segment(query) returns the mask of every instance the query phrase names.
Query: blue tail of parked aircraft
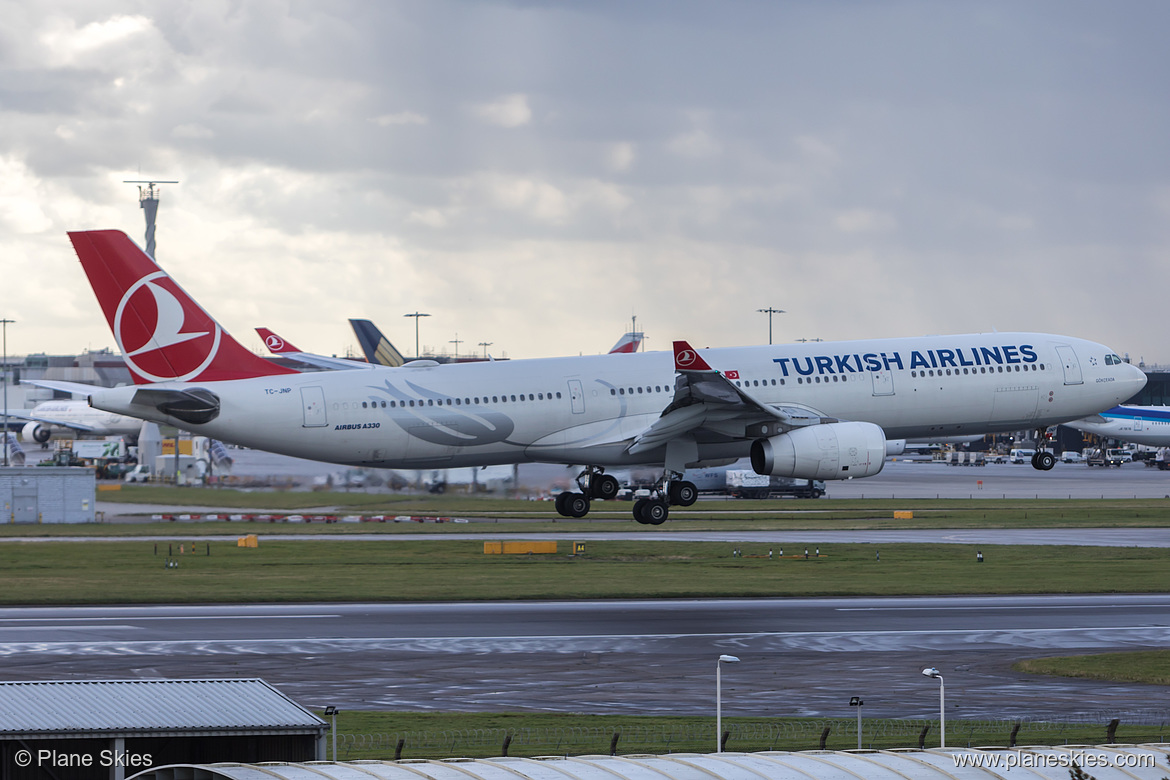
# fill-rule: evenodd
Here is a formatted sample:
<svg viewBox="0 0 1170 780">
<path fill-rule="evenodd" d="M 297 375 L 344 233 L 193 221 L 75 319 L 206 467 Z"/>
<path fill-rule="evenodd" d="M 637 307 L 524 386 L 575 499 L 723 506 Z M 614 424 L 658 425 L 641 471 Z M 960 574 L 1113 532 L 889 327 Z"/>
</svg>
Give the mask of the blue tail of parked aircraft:
<svg viewBox="0 0 1170 780">
<path fill-rule="evenodd" d="M 367 362 L 392 367 L 402 366 L 405 361 L 404 357 L 371 321 L 364 319 L 349 319 L 350 323 L 358 340 Z"/>
</svg>

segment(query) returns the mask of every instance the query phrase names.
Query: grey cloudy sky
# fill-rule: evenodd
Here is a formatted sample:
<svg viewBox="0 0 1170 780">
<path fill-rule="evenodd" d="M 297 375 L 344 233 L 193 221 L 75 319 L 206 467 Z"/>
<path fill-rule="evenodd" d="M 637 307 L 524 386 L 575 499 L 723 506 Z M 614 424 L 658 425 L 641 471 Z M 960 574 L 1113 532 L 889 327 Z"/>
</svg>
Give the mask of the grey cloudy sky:
<svg viewBox="0 0 1170 780">
<path fill-rule="evenodd" d="M 1170 280 L 1170 128 L 1170 4 L 1162 2 L 656 2 L 256 1 L 0 0 L 0 260 L 10 352 L 66 352 L 114 345 L 64 231 L 120 227 L 141 243 L 144 223 L 130 178 L 180 179 L 163 190 L 158 235 L 158 260 L 245 345 L 261 348 L 251 328 L 265 324 L 306 350 L 336 354 L 356 345 L 345 319 L 371 317 L 407 352 L 413 352 L 414 326 L 402 314 L 422 310 L 422 344 L 465 352 L 485 340 L 494 354 L 525 357 L 605 352 L 636 315 L 657 350 L 680 338 L 711 347 L 767 342 L 766 306 L 787 310 L 774 321 L 777 341 L 1037 329 L 1094 339 L 1149 362 L 1170 362 L 1161 309 Z"/>
</svg>

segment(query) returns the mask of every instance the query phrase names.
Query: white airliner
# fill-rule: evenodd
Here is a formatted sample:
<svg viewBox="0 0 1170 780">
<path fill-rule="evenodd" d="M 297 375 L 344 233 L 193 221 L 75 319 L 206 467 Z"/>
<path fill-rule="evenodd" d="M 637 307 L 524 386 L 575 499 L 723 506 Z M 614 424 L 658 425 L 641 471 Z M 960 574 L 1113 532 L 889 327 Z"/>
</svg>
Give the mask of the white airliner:
<svg viewBox="0 0 1170 780">
<path fill-rule="evenodd" d="M 87 400 L 53 400 L 40 403 L 31 410 L 9 411 L 9 416 L 27 421 L 21 432 L 24 441 L 48 442 L 55 428 L 62 428 L 81 433 L 105 436 L 122 436 L 137 437 L 144 420 L 91 407 Z M 100 388 L 90 385 L 42 380 L 25 380 L 25 383 L 88 394 Z"/>
<path fill-rule="evenodd" d="M 1170 447 L 1170 407 L 1162 406 L 1126 406 L 1117 406 L 1094 415 L 1066 423 L 1069 427 L 1105 438 L 1109 438 L 1154 447 Z"/>
<path fill-rule="evenodd" d="M 94 390 L 88 399 L 95 408 L 136 416 L 257 449 L 354 466 L 419 469 L 534 462 L 585 464 L 578 493 L 565 493 L 556 508 L 566 516 L 584 516 L 592 499 L 613 497 L 619 486 L 607 468 L 651 464 L 664 472 L 655 497 L 634 504 L 638 522 L 659 524 L 671 505 L 693 504 L 697 491 L 680 477 L 687 467 L 749 456 L 758 473 L 825 480 L 870 476 L 882 470 L 887 440 L 1045 428 L 1089 415 L 1127 399 L 1145 385 L 1145 374 L 1100 344 L 1064 336 L 1035 333 L 1000 333 L 696 350 L 680 340 L 671 352 L 657 352 L 298 373 L 270 363 L 241 346 L 121 231 L 70 232 L 71 239 L 137 386 Z M 1051 469 L 1052 453 L 1042 452 L 1033 465 Z"/>
</svg>

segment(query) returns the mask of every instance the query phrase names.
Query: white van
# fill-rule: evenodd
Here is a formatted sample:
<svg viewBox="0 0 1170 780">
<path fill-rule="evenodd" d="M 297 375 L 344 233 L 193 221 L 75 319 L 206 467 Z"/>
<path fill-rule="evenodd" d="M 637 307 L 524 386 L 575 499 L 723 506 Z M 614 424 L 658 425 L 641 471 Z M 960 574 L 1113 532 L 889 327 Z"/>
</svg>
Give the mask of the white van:
<svg viewBox="0 0 1170 780">
<path fill-rule="evenodd" d="M 1033 449 L 1011 449 L 1009 453 L 1009 463 L 1016 464 L 1030 463 L 1032 458 L 1037 452 Z"/>
</svg>

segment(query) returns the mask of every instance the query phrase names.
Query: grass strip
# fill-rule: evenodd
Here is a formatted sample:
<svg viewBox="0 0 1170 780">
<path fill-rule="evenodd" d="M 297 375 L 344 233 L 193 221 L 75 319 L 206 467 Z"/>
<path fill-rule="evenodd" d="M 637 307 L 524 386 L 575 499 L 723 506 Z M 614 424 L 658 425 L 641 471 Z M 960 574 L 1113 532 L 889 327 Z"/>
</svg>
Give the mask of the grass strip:
<svg viewBox="0 0 1170 780">
<path fill-rule="evenodd" d="M 510 713 L 418 713 L 363 711 L 342 711 L 337 720 L 339 758 L 393 760 L 401 739 L 401 758 L 492 757 L 502 755 L 506 738 L 510 756 L 609 754 L 615 732 L 617 754 L 700 752 L 715 752 L 716 739 L 714 717 L 609 716 L 574 714 Z M 725 748 L 730 751 L 818 750 L 823 731 L 830 730 L 824 746 L 832 751 L 857 748 L 856 720 L 852 718 L 753 718 L 725 717 L 723 728 L 731 733 Z M 1050 722 L 1022 719 L 1016 734 L 1017 745 L 1099 744 L 1106 740 L 1106 722 Z M 861 744 L 868 749 L 917 748 L 923 728 L 927 726 L 926 747 L 938 746 L 938 721 L 878 719 L 863 719 Z M 947 747 L 1009 745 L 1016 721 L 947 721 Z M 1170 737 L 1170 724 L 1129 723 L 1124 717 L 1115 737 L 1118 742 L 1161 742 Z"/>
<path fill-rule="evenodd" d="M 1023 660 L 1013 664 L 1013 670 L 1021 672 L 1108 681 L 1170 685 L 1170 650 L 1150 650 L 1073 656 L 1049 657 Z"/>
<path fill-rule="evenodd" d="M 176 536 L 173 541 L 109 542 L 16 542 L 0 545 L 0 569 L 6 574 L 0 604 L 216 603 L 487 600 L 758 597 L 793 596 L 857 596 L 1144 592 L 1170 592 L 1170 551 L 1154 548 L 1098 548 L 1055 546 L 983 548 L 984 562 L 976 562 L 976 546 L 947 544 L 847 545 L 801 544 L 778 546 L 705 542 L 589 541 L 584 555 L 569 555 L 569 544 L 561 543 L 557 554 L 486 555 L 483 542 L 456 540 L 369 542 L 263 540 L 255 549 Z M 164 566 L 169 557 L 178 567 Z"/>
</svg>

